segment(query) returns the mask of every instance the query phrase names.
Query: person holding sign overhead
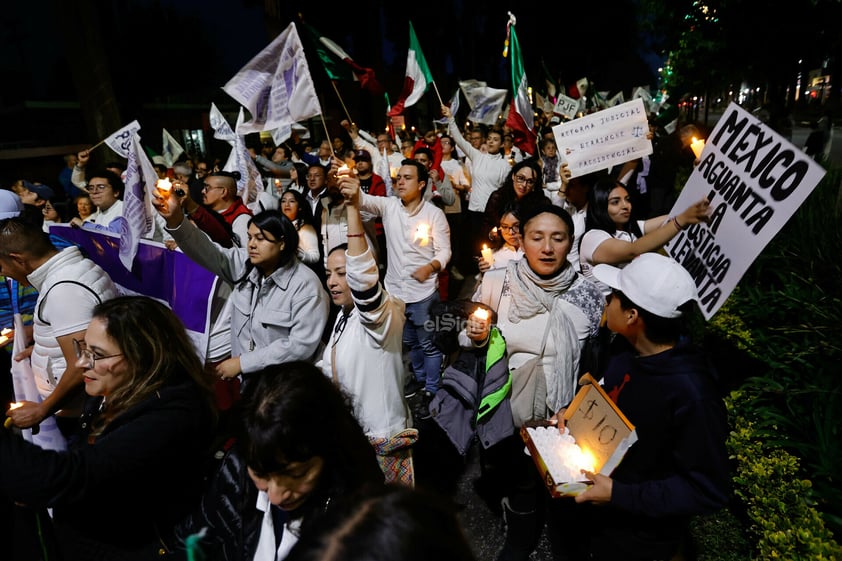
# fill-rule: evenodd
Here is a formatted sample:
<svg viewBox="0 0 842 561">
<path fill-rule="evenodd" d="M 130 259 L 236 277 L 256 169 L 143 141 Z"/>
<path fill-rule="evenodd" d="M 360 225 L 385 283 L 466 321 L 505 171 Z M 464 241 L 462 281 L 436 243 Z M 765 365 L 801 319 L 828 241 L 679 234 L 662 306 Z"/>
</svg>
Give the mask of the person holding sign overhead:
<svg viewBox="0 0 842 561">
<path fill-rule="evenodd" d="M 568 553 L 570 559 L 623 560 L 673 559 L 679 549 L 691 515 L 712 513 L 726 506 L 729 498 L 729 462 L 725 442 L 728 431 L 726 412 L 711 366 L 701 350 L 691 345 L 685 336 L 686 322 L 698 297 L 692 276 L 677 262 L 660 254 L 648 253 L 637 258 L 623 269 L 605 264 L 596 265 L 592 274 L 613 290 L 606 311 L 608 327 L 628 341 L 634 349 L 612 358 L 603 379 L 602 387 L 636 429 L 639 437 L 610 476 L 584 472 L 593 485 L 575 498 L 575 527 L 589 529 L 564 542 L 567 548 L 582 550 Z M 569 530 L 572 526 L 555 528 L 559 534 Z"/>
<path fill-rule="evenodd" d="M 632 220 L 631 196 L 625 186 L 611 175 L 607 174 L 600 178 L 588 193 L 588 200 L 585 232 L 580 241 L 579 255 L 582 274 L 597 285 L 607 297 L 610 293 L 610 288 L 595 279 L 592 270 L 596 264 L 623 266 L 644 253 L 658 251 L 689 225 L 708 222 L 709 201 L 705 198 L 693 204 L 676 216 L 663 215 L 643 221 Z"/>
</svg>

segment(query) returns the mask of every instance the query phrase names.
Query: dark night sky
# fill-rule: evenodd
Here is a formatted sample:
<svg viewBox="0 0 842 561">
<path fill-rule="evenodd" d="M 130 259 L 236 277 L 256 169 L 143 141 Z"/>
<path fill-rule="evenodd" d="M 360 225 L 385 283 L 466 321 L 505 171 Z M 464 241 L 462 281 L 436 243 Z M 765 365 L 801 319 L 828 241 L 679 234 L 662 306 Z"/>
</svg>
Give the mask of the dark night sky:
<svg viewBox="0 0 842 561">
<path fill-rule="evenodd" d="M 329 10 L 323 3 L 277 2 L 280 19 L 274 23 L 264 18 L 264 2 L 253 0 L 130 0 L 122 2 L 97 2 L 117 98 L 126 118 L 143 103 L 233 103 L 220 87 L 300 12 L 309 24 L 338 43 L 360 63 L 374 68 L 392 101 L 399 96 L 404 73 L 408 38 L 408 20 L 412 21 L 442 98 L 449 99 L 462 79 L 486 80 L 491 87 L 510 88 L 509 62 L 501 57 L 508 10 L 491 6 L 492 2 L 472 0 L 427 1 L 420 10 L 400 3 L 362 0 Z M 519 8 L 517 28 L 530 85 L 543 90 L 542 62 L 568 86 L 587 74 L 601 90 L 615 91 L 652 83 L 654 65 L 638 54 L 640 42 L 634 35 L 633 0 L 614 3 L 610 19 L 585 4 L 530 3 Z M 70 71 L 72 64 L 65 58 L 59 24 L 41 2 L 15 2 L 6 7 L 6 18 L 0 22 L 0 73 L 18 87 L 0 91 L 0 109 L 28 100 L 73 101 L 77 97 Z M 365 115 L 379 122 L 382 100 L 365 99 L 349 84 L 341 84 L 342 92 L 350 92 L 345 104 L 372 106 Z M 317 61 L 308 51 L 311 71 L 326 105 L 339 104 Z M 436 111 L 438 103 L 434 94 L 430 93 L 408 113 Z"/>
</svg>

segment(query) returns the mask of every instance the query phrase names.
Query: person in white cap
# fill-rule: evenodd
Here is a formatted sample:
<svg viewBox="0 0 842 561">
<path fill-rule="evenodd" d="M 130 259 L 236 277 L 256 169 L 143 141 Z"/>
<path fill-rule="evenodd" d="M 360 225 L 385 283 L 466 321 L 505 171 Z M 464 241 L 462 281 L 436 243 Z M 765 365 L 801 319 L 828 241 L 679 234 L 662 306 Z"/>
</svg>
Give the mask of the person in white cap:
<svg viewBox="0 0 842 561">
<path fill-rule="evenodd" d="M 575 519 L 578 527 L 588 527 L 589 531 L 570 541 L 583 546 L 582 558 L 635 560 L 670 559 L 678 553 L 691 515 L 712 513 L 725 506 L 729 499 L 729 462 L 725 444 L 728 428 L 725 408 L 708 358 L 683 335 L 686 320 L 697 300 L 696 286 L 688 272 L 676 261 L 657 253 L 645 253 L 621 269 L 604 263 L 593 268 L 594 276 L 613 289 L 606 311 L 608 327 L 628 340 L 635 350 L 614 357 L 608 366 L 602 382 L 604 389 L 636 429 L 639 438 L 610 476 L 584 472 L 594 485 L 576 497 Z"/>
</svg>

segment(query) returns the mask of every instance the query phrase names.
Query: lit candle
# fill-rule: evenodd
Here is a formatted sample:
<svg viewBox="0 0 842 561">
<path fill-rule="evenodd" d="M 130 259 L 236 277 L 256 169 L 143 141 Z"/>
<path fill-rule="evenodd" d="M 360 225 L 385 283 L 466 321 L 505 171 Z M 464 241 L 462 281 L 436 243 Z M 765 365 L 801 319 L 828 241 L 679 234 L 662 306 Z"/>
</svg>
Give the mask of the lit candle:
<svg viewBox="0 0 842 561">
<path fill-rule="evenodd" d="M 472 316 L 479 320 L 483 321 L 487 321 L 489 317 L 489 314 L 487 310 L 482 308 L 477 308 L 472 314 Z"/>
<path fill-rule="evenodd" d="M 13 330 L 8 328 L 4 328 L 0 333 L 0 346 L 4 345 L 9 341 L 9 337 L 8 336 L 13 333 Z"/>
<path fill-rule="evenodd" d="M 9 409 L 11 410 L 16 409 L 22 406 L 24 404 L 19 402 L 15 402 L 10 404 Z M 13 422 L 11 418 L 7 418 L 4 422 L 4 428 L 8 428 L 7 429 L 11 427 Z"/>
<path fill-rule="evenodd" d="M 692 137 L 691 148 L 696 157 L 696 159 L 700 159 L 705 145 L 705 139 L 697 139 L 696 137 Z"/>
<path fill-rule="evenodd" d="M 158 179 L 156 183 L 156 188 L 160 197 L 167 199 L 169 198 L 172 187 L 172 183 L 166 178 Z"/>
<path fill-rule="evenodd" d="M 498 235 L 498 227 L 495 226 L 491 231 L 491 234 L 492 238 L 496 239 Z"/>
<path fill-rule="evenodd" d="M 281 184 L 281 183 L 280 179 L 276 179 L 275 178 L 274 183 L 276 189 L 280 188 Z"/>
<path fill-rule="evenodd" d="M 492 267 L 494 263 L 493 251 L 484 244 L 481 252 L 483 258 L 490 267 Z"/>
<path fill-rule="evenodd" d="M 429 230 L 430 228 L 428 224 L 421 223 L 417 225 L 413 241 L 417 241 L 421 247 L 426 246 L 429 242 Z"/>
</svg>

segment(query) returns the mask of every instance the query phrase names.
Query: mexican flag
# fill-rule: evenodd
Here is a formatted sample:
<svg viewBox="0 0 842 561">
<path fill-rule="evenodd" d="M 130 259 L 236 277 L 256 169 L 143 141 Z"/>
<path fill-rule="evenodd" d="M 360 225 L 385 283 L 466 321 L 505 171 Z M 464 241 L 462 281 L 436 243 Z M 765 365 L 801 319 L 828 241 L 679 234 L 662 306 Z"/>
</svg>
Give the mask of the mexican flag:
<svg viewBox="0 0 842 561">
<path fill-rule="evenodd" d="M 404 109 L 416 103 L 426 91 L 433 82 L 432 76 L 411 22 L 409 22 L 410 37 L 405 79 L 402 92 L 398 100 L 391 108 L 387 114 L 389 117 L 400 115 Z"/>
<path fill-rule="evenodd" d="M 513 96 L 506 123 L 512 130 L 515 145 L 524 152 L 532 155 L 536 154 L 536 135 L 534 131 L 534 119 L 532 107 L 529 97 L 523 59 L 516 34 L 514 22 L 510 19 L 509 26 L 509 32 L 510 38 L 509 43 L 511 62 Z"/>
<path fill-rule="evenodd" d="M 354 80 L 360 82 L 360 86 L 374 94 L 379 95 L 383 93 L 383 88 L 376 78 L 373 69 L 359 65 L 335 42 L 321 34 L 311 26 L 302 22 L 301 26 L 305 29 L 315 47 L 316 52 L 330 80 Z"/>
</svg>

